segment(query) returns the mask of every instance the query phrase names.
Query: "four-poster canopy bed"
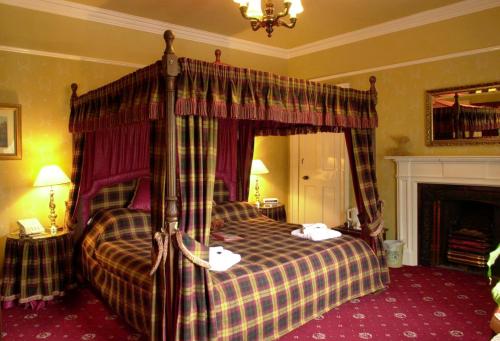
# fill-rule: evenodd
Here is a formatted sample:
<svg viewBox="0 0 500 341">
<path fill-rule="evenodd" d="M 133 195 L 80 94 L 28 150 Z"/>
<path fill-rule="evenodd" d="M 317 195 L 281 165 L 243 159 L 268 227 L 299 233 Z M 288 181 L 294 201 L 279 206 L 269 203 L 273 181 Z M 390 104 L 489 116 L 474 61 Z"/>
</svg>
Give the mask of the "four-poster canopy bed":
<svg viewBox="0 0 500 341">
<path fill-rule="evenodd" d="M 162 60 L 110 84 L 78 97 L 76 84 L 72 86 L 70 130 L 73 134 L 73 174 L 68 209 L 75 235 L 80 236 L 82 274 L 129 324 L 150 335 L 152 340 L 180 339 L 187 340 L 219 339 L 230 340 L 277 338 L 322 313 L 348 300 L 380 290 L 390 281 L 381 242 L 382 221 L 382 203 L 379 199 L 375 177 L 374 129 L 377 124 L 375 78 L 371 77 L 369 91 L 342 88 L 221 64 L 219 51 L 216 64 L 176 57 L 173 49 L 173 34 L 168 30 L 165 34 L 166 48 Z M 264 217 L 247 204 L 253 141 L 255 135 L 284 135 L 316 132 L 344 132 L 348 148 L 357 203 L 367 243 L 347 236 L 317 243 L 289 236 L 296 225 L 277 222 Z M 226 272 L 209 272 L 208 246 L 222 246 L 242 255 L 242 261 Z M 236 242 L 218 242 L 210 239 L 211 220 L 223 221 L 222 231 L 240 235 L 244 239 Z M 226 189 L 214 193 L 215 183 Z"/>
</svg>

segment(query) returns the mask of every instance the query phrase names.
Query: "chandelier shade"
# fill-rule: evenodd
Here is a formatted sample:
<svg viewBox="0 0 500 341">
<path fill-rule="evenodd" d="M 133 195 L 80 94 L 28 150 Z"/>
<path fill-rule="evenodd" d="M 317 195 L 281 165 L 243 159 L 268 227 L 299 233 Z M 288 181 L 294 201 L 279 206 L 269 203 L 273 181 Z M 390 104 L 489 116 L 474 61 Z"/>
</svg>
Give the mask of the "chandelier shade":
<svg viewBox="0 0 500 341">
<path fill-rule="evenodd" d="M 264 13 L 262 9 L 262 0 L 232 0 L 240 5 L 240 11 L 242 16 L 249 21 L 253 30 L 256 31 L 263 27 L 266 30 L 268 37 L 271 37 L 275 27 L 279 27 L 294 28 L 297 21 L 297 15 L 305 11 L 300 0 L 284 0 L 283 3 L 284 7 L 283 11 L 276 13 L 273 1 L 269 0 L 266 0 Z M 288 16 L 289 20 L 288 22 L 283 19 Z"/>
</svg>

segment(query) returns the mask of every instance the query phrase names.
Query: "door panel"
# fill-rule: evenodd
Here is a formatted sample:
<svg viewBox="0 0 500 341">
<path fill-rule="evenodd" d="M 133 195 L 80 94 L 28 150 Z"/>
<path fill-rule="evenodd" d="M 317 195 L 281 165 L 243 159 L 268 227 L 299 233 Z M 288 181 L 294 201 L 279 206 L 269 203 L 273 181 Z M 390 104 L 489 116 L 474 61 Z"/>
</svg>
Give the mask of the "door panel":
<svg viewBox="0 0 500 341">
<path fill-rule="evenodd" d="M 346 173 L 345 169 L 347 153 L 343 134 L 324 133 L 299 135 L 299 144 L 298 197 L 299 223 L 307 223 L 322 222 L 330 226 L 340 225 L 345 222 L 346 196 Z"/>
</svg>

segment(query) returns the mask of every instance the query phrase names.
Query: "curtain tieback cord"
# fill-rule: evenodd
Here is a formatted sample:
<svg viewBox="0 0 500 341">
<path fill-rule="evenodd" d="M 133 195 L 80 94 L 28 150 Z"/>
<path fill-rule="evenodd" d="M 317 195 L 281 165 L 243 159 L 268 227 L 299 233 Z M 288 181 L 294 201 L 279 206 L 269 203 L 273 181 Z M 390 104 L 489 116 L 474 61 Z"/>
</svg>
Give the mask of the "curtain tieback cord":
<svg viewBox="0 0 500 341">
<path fill-rule="evenodd" d="M 160 263 L 165 264 L 168 254 L 170 235 L 169 233 L 165 233 L 163 227 L 161 232 L 156 232 L 154 236 L 158 249 L 158 254 L 154 265 L 150 273 L 150 277 L 158 270 Z M 183 255 L 187 258 L 193 263 L 201 267 L 209 269 L 210 268 L 210 264 L 204 260 L 190 252 L 184 244 L 182 234 L 177 228 L 174 228 L 177 244 Z M 176 223 L 170 223 L 173 224 L 178 224 Z"/>
<path fill-rule="evenodd" d="M 157 270 L 162 260 L 164 265 L 166 261 L 168 254 L 169 238 L 169 234 L 166 234 L 162 228 L 162 232 L 156 232 L 154 236 L 158 249 L 158 253 L 157 256 L 155 263 L 151 271 L 150 272 L 150 276 L 152 276 Z"/>
<path fill-rule="evenodd" d="M 210 269 L 210 264 L 206 261 L 201 258 L 196 256 L 184 245 L 182 233 L 178 231 L 176 235 L 177 244 L 183 255 L 190 260 L 194 264 L 207 269 Z"/>
<path fill-rule="evenodd" d="M 378 215 L 376 219 L 371 223 L 368 224 L 368 227 L 371 232 L 370 231 L 370 235 L 371 237 L 375 237 L 377 236 L 383 231 L 384 227 L 383 211 L 384 207 L 384 201 L 380 199 L 378 207 L 379 205 Z"/>
</svg>

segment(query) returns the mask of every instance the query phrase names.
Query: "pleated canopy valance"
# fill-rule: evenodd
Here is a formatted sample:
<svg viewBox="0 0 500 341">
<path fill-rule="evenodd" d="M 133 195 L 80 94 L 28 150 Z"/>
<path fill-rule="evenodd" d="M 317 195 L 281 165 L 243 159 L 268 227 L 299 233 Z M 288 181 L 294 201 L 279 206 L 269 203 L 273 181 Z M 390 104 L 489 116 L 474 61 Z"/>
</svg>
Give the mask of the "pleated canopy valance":
<svg viewBox="0 0 500 341">
<path fill-rule="evenodd" d="M 70 132 L 86 132 L 93 131 L 150 120 L 154 120 L 164 116 L 165 81 L 162 72 L 162 63 L 159 61 L 155 63 L 130 74 L 102 87 L 75 98 L 72 104 L 69 125 Z M 76 92 L 76 85 L 72 90 Z"/>
<path fill-rule="evenodd" d="M 176 80 L 176 100 L 175 111 L 176 115 L 196 115 L 212 117 L 276 122 L 281 124 L 333 128 L 375 128 L 378 123 L 376 108 L 376 93 L 374 89 L 366 91 L 345 88 L 277 75 L 271 73 L 189 59 L 179 58 L 180 72 Z M 70 132 L 83 132 L 109 128 L 113 126 L 129 124 L 145 120 L 153 120 L 164 117 L 165 109 L 165 80 L 161 62 L 157 62 L 118 80 L 111 84 L 78 97 L 73 103 L 69 126 Z"/>
</svg>

